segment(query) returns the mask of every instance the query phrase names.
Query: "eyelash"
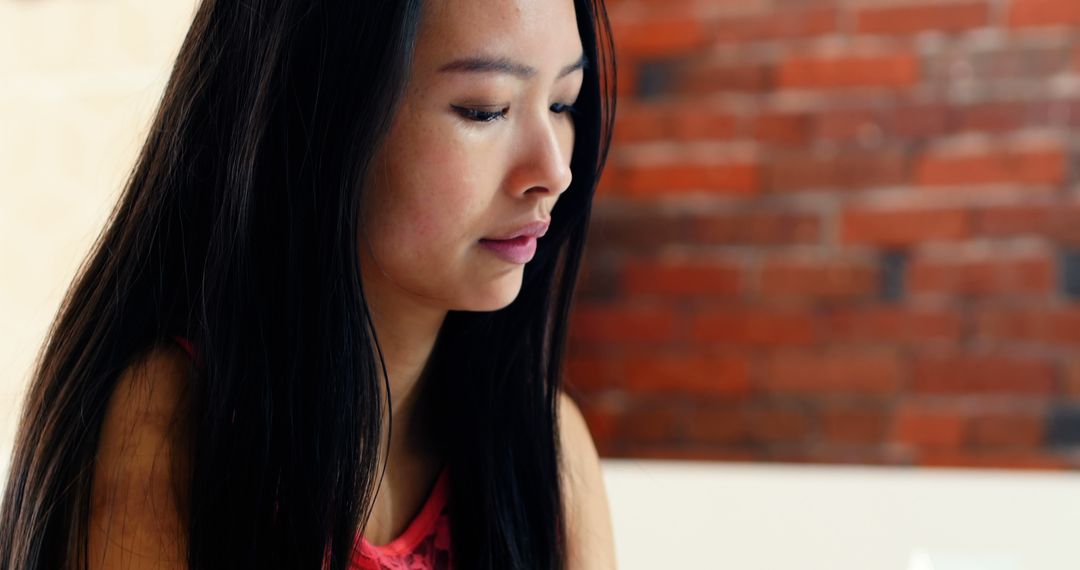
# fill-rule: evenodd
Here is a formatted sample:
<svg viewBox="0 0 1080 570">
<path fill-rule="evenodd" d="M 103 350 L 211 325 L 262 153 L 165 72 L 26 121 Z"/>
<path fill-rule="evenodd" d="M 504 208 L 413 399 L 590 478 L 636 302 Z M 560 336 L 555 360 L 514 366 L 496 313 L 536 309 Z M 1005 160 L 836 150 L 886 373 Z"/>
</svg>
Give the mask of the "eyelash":
<svg viewBox="0 0 1080 570">
<path fill-rule="evenodd" d="M 472 122 L 484 123 L 488 123 L 505 118 L 508 107 L 496 112 L 488 112 L 477 109 L 452 105 L 459 115 Z M 562 110 L 560 111 L 554 111 L 560 113 L 565 112 L 573 116 L 578 116 L 578 109 L 572 105 L 554 104 Z"/>
</svg>

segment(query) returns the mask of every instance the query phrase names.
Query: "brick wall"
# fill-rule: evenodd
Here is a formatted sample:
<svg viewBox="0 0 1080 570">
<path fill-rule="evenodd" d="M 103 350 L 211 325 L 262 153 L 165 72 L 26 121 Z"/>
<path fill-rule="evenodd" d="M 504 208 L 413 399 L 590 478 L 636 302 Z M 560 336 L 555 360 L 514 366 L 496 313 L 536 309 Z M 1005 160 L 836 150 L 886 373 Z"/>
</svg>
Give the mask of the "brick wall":
<svg viewBox="0 0 1080 570">
<path fill-rule="evenodd" d="M 1076 0 L 608 0 L 619 56 L 621 99 L 611 159 L 598 195 L 572 331 L 567 373 L 603 455 L 733 460 L 1042 468 L 1080 468 L 1080 189 L 1077 185 L 1080 113 L 1080 3 Z"/>
</svg>

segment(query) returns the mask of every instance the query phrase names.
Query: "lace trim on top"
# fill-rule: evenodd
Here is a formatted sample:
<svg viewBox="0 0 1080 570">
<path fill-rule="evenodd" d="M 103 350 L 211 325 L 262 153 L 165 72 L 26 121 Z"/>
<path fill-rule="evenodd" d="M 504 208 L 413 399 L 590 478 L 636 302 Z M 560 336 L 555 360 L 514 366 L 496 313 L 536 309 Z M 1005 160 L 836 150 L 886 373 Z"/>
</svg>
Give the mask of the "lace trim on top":
<svg viewBox="0 0 1080 570">
<path fill-rule="evenodd" d="M 351 568 L 367 570 L 385 569 L 402 570 L 449 570 L 452 566 L 448 505 L 448 470 L 444 467 L 420 511 L 401 535 L 385 545 L 377 546 L 370 543 L 359 532 Z"/>
</svg>

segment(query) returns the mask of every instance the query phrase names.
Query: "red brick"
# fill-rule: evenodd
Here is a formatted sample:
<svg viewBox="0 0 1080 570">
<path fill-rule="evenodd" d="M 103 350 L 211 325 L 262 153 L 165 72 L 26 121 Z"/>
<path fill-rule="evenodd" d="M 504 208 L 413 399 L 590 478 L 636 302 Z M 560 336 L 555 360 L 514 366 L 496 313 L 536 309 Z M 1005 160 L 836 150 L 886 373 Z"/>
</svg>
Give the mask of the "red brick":
<svg viewBox="0 0 1080 570">
<path fill-rule="evenodd" d="M 848 152 L 827 156 L 815 156 L 807 153 L 773 156 L 767 166 L 766 189 L 776 192 L 808 190 L 842 190 L 897 185 L 907 181 L 907 160 L 903 153 L 896 151 L 879 152 Z"/>
<path fill-rule="evenodd" d="M 695 141 L 704 140 L 721 140 L 733 138 L 736 134 L 737 122 L 735 117 L 725 112 L 707 111 L 697 108 L 680 105 L 670 118 L 671 138 L 675 140 Z"/>
<path fill-rule="evenodd" d="M 797 145 L 804 144 L 809 140 L 813 123 L 809 115 L 802 113 L 766 113 L 754 118 L 753 131 L 754 138 L 762 142 L 791 145 Z"/>
<path fill-rule="evenodd" d="M 748 93 L 758 93 L 770 90 L 774 87 L 773 69 L 767 65 L 757 64 L 725 64 L 721 65 L 711 64 L 689 64 L 675 76 L 672 86 L 674 91 L 687 95 L 710 95 L 729 92 Z"/>
<path fill-rule="evenodd" d="M 1052 218 L 1047 228 L 1047 236 L 1059 243 L 1075 246 L 1080 244 L 1080 204 L 1074 202 L 1056 205 Z"/>
<path fill-rule="evenodd" d="M 650 294 L 677 297 L 705 296 L 710 298 L 729 297 L 736 297 L 742 292 L 742 268 L 737 264 L 719 261 L 695 260 L 655 260 L 631 259 L 624 263 L 622 281 L 625 293 L 633 297 Z"/>
<path fill-rule="evenodd" d="M 920 455 L 919 464 L 926 467 L 978 468 L 983 469 L 993 468 L 1002 469 L 1033 470 L 1063 470 L 1071 468 L 1069 462 L 1064 458 L 1047 453 L 1040 453 L 1034 450 L 1014 451 L 973 452 L 950 450 L 926 450 Z"/>
<path fill-rule="evenodd" d="M 617 287 L 617 278 L 611 262 L 608 260 L 590 256 L 589 260 L 582 265 L 576 284 L 576 293 L 579 299 L 588 302 L 600 299 L 608 299 L 614 297 Z"/>
<path fill-rule="evenodd" d="M 759 184 L 756 164 L 749 163 L 705 164 L 695 163 L 636 164 L 625 168 L 623 190 L 626 194 L 634 196 L 648 196 L 699 191 L 716 194 L 751 195 L 757 192 Z"/>
<path fill-rule="evenodd" d="M 935 103 L 902 105 L 892 111 L 892 133 L 906 139 L 922 139 L 940 136 L 949 131 L 949 108 L 945 104 Z"/>
<path fill-rule="evenodd" d="M 773 10 L 763 15 L 734 17 L 718 20 L 709 27 L 712 37 L 716 42 L 745 44 L 749 42 L 784 39 L 788 40 L 826 35 L 835 32 L 838 26 L 838 10 L 831 8 L 812 8 L 808 9 L 790 7 L 783 9 Z"/>
<path fill-rule="evenodd" d="M 808 440 L 813 431 L 812 421 L 807 412 L 795 407 L 763 406 L 743 408 L 742 415 L 747 426 L 748 436 L 752 442 L 763 443 L 796 443 Z"/>
<path fill-rule="evenodd" d="M 929 30 L 950 31 L 962 31 L 986 25 L 989 18 L 989 6 L 984 2 L 967 2 L 969 3 L 943 4 L 928 3 L 902 6 L 878 7 L 864 8 L 856 12 L 856 31 L 860 33 L 881 34 L 914 34 Z"/>
<path fill-rule="evenodd" d="M 901 375 L 901 362 L 894 352 L 882 350 L 867 351 L 839 351 L 822 354 L 801 351 L 773 353 L 768 360 L 762 384 L 763 389 L 769 393 L 788 394 L 821 395 L 843 393 L 882 395 L 892 395 L 899 387 Z"/>
<path fill-rule="evenodd" d="M 879 208 L 873 209 L 855 207 L 843 210 L 841 222 L 842 242 L 848 244 L 870 244 L 882 246 L 906 246 L 927 242 L 961 240 L 969 237 L 971 233 L 969 212 L 961 208 L 941 209 L 920 208 L 888 209 Z"/>
<path fill-rule="evenodd" d="M 748 346 L 803 346 L 811 344 L 814 340 L 814 322 L 812 316 L 805 312 L 790 312 L 760 309 L 731 309 L 727 310 L 701 310 L 693 316 L 691 324 L 692 335 L 695 340 L 704 343 L 715 343 Z"/>
<path fill-rule="evenodd" d="M 569 388 L 589 392 L 617 389 L 621 388 L 624 376 L 621 366 L 621 362 L 613 357 L 601 355 L 574 355 L 567 358 L 565 368 L 565 382 Z"/>
<path fill-rule="evenodd" d="M 615 436 L 619 441 L 648 442 L 674 441 L 682 437 L 685 427 L 686 412 L 678 406 L 668 405 L 658 405 L 637 408 L 622 414 L 615 421 Z"/>
<path fill-rule="evenodd" d="M 816 243 L 820 241 L 822 236 L 822 221 L 819 215 L 811 213 L 766 211 L 756 212 L 723 213 L 699 218 L 694 223 L 693 234 L 698 242 L 724 244 L 758 244 L 763 245 Z"/>
<path fill-rule="evenodd" d="M 609 162 L 599 180 L 596 192 L 597 196 L 600 198 L 613 193 L 617 193 L 622 186 L 622 171 L 613 164 Z"/>
<path fill-rule="evenodd" d="M 669 341 L 675 338 L 676 317 L 671 310 L 657 308 L 632 308 L 620 306 L 579 305 L 573 309 L 569 330 L 571 339 L 576 341 L 608 343 L 613 342 L 660 342 Z"/>
<path fill-rule="evenodd" d="M 991 236 L 1037 235 L 1045 237 L 1059 243 L 1070 245 L 1080 244 L 1080 205 L 1071 202 L 1047 201 L 1041 200 L 1037 202 L 1013 204 L 992 205 L 976 208 L 973 212 L 976 233 Z"/>
<path fill-rule="evenodd" d="M 988 354 L 982 355 L 956 353 L 943 355 L 918 355 L 913 362 L 912 392 L 926 394 L 950 394 L 954 395 L 999 394 L 1046 396 L 1052 395 L 1055 389 L 1056 369 L 1052 361 L 1030 357 L 1018 357 Z"/>
<path fill-rule="evenodd" d="M 692 441 L 699 443 L 722 444 L 739 444 L 746 443 L 749 437 L 749 428 L 741 411 L 741 407 L 718 405 L 708 405 L 692 411 L 687 411 L 688 419 L 686 427 L 686 437 Z"/>
<path fill-rule="evenodd" d="M 1080 100 L 1052 97 L 1044 100 L 1028 101 L 1025 106 L 1025 124 L 1041 127 L 1059 128 L 1066 127 L 1075 127 L 1080 125 Z M 1069 66 L 1080 72 L 1080 68 L 1070 62 L 1076 61 L 1080 51 L 1075 49 L 1069 56 Z M 1059 68 L 1049 73 L 1054 74 L 1065 70 Z"/>
<path fill-rule="evenodd" d="M 624 57 L 618 61 L 618 75 L 616 83 L 616 94 L 620 100 L 636 96 L 638 89 L 639 64 L 632 58 L 628 57 Z"/>
<path fill-rule="evenodd" d="M 816 128 L 816 136 L 825 139 L 834 139 L 846 141 L 857 140 L 865 136 L 869 133 L 878 133 L 882 135 L 891 130 L 891 121 L 877 112 L 869 110 L 863 110 L 841 109 L 824 112 L 817 117 Z"/>
<path fill-rule="evenodd" d="M 1048 254 L 1032 254 L 1022 257 L 1003 257 L 963 260 L 944 260 L 915 257 L 909 268 L 909 290 L 914 293 L 941 293 L 974 296 L 987 296 L 1007 294 L 1051 294 L 1056 288 L 1056 263 Z"/>
<path fill-rule="evenodd" d="M 618 59 L 649 57 L 664 57 L 692 53 L 706 46 L 708 42 L 702 22 L 699 18 L 691 17 L 661 18 L 615 18 L 611 20 Z"/>
<path fill-rule="evenodd" d="M 694 242 L 695 237 L 692 233 L 692 222 L 685 216 L 678 214 L 659 213 L 652 208 L 613 213 L 598 208 L 599 212 L 590 221 L 589 252 L 613 250 L 637 252 L 657 250 L 669 245 Z M 589 261 L 584 266 L 594 265 L 595 262 Z"/>
<path fill-rule="evenodd" d="M 598 445 L 602 442 L 608 442 L 614 439 L 617 432 L 618 413 L 609 406 L 593 403 L 586 400 L 575 400 L 579 407 L 589 429 L 590 434 Z"/>
<path fill-rule="evenodd" d="M 840 308 L 821 314 L 824 342 L 911 344 L 934 342 L 959 342 L 963 333 L 963 318 L 958 310 L 941 310 L 898 307 L 868 307 L 864 308 Z"/>
<path fill-rule="evenodd" d="M 868 87 L 897 88 L 913 86 L 919 79 L 918 58 L 912 53 L 896 53 L 882 56 L 857 55 L 824 57 L 806 56 L 794 56 L 782 62 L 778 70 L 778 84 L 781 88 L 792 89 L 822 89 Z"/>
<path fill-rule="evenodd" d="M 615 141 L 620 143 L 661 140 L 693 141 L 730 139 L 736 135 L 737 121 L 731 113 L 704 110 L 699 106 L 683 105 L 674 106 L 651 106 L 643 105 L 619 106 L 619 115 L 614 132 Z"/>
<path fill-rule="evenodd" d="M 1021 447 L 1030 449 L 1039 447 L 1043 443 L 1044 435 L 1044 417 L 1039 413 L 1002 412 L 998 413 L 981 413 L 970 419 L 969 434 L 969 441 L 972 446 L 985 447 Z"/>
<path fill-rule="evenodd" d="M 721 444 L 757 444 L 788 443 L 805 441 L 813 431 L 812 421 L 807 412 L 792 406 L 785 407 L 769 404 L 729 406 L 713 404 L 691 412 L 685 433 L 689 439 L 698 443 Z"/>
<path fill-rule="evenodd" d="M 933 409 L 916 405 L 906 404 L 899 407 L 894 417 L 891 440 L 900 443 L 918 447 L 941 448 L 960 448 L 966 437 L 966 420 L 958 411 Z"/>
<path fill-rule="evenodd" d="M 881 141 L 908 140 L 924 140 L 950 133 L 950 118 L 951 108 L 941 103 L 900 103 L 884 105 L 879 101 L 876 109 L 841 109 L 828 111 L 819 116 L 817 125 L 819 137 L 844 141 L 855 141 L 870 147 L 881 145 Z"/>
<path fill-rule="evenodd" d="M 871 444 L 880 442 L 884 439 L 888 423 L 887 418 L 882 411 L 864 406 L 833 406 L 820 411 L 821 431 L 822 437 L 830 442 Z"/>
<path fill-rule="evenodd" d="M 1050 204 L 1037 204 L 1023 204 L 988 206 L 976 209 L 973 213 L 974 232 L 980 235 L 997 236 L 1009 236 L 1023 234 L 1042 234 L 1049 229 L 1056 209 Z"/>
<path fill-rule="evenodd" d="M 962 186 L 996 184 L 1060 185 L 1065 181 L 1067 165 L 1066 154 L 1062 148 L 1048 148 L 1038 150 L 1016 151 L 997 151 L 956 155 L 931 154 L 920 158 L 916 170 L 916 182 L 923 186 Z"/>
<path fill-rule="evenodd" d="M 955 122 L 955 131 L 962 132 L 981 132 L 1000 133 L 1018 130 L 1024 127 L 1028 112 L 1027 104 L 1018 102 L 990 102 L 954 108 Z"/>
<path fill-rule="evenodd" d="M 1072 0 L 1013 0 L 1010 5 L 1008 20 L 1009 25 L 1015 27 L 1024 27 L 1054 25 L 1066 25 L 1073 26 L 1080 25 L 1080 4 Z"/>
<path fill-rule="evenodd" d="M 616 127 L 613 131 L 613 139 L 616 144 L 666 138 L 668 123 L 668 110 L 644 106 L 624 106 L 620 105 L 617 110 Z"/>
<path fill-rule="evenodd" d="M 1057 307 L 1029 308 L 1021 309 L 1001 309 L 991 308 L 978 311 L 976 318 L 976 337 L 981 340 L 1002 340 L 1023 341 L 1056 345 L 1080 345 L 1080 307 L 1072 305 Z"/>
<path fill-rule="evenodd" d="M 1060 390 L 1063 397 L 1080 400 L 1080 356 L 1072 356 L 1065 359 L 1063 366 L 1063 373 L 1062 382 Z"/>
<path fill-rule="evenodd" d="M 875 265 L 867 261 L 851 261 L 839 259 L 819 260 L 814 259 L 794 260 L 781 257 L 766 260 L 763 264 L 760 279 L 760 294 L 765 297 L 835 300 L 848 300 L 875 296 L 880 287 L 880 276 Z"/>
<path fill-rule="evenodd" d="M 626 357 L 623 363 L 625 372 L 625 389 L 636 394 L 685 394 L 693 396 L 742 396 L 749 393 L 748 364 L 745 357 L 736 356 L 686 355 L 664 354 L 636 354 Z"/>
</svg>

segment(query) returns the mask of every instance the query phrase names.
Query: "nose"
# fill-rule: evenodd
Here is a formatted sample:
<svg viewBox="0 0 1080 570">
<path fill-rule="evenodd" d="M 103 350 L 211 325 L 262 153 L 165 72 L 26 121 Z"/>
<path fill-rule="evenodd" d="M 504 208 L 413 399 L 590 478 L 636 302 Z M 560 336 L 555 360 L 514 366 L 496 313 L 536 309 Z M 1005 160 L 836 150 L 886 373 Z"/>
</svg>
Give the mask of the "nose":
<svg viewBox="0 0 1080 570">
<path fill-rule="evenodd" d="M 574 127 L 570 118 L 548 111 L 544 111 L 550 117 L 531 121 L 521 139 L 521 148 L 514 183 L 510 186 L 515 193 L 532 193 L 550 195 L 557 197 L 569 187 L 572 179 L 570 160 L 574 142 Z"/>
</svg>

